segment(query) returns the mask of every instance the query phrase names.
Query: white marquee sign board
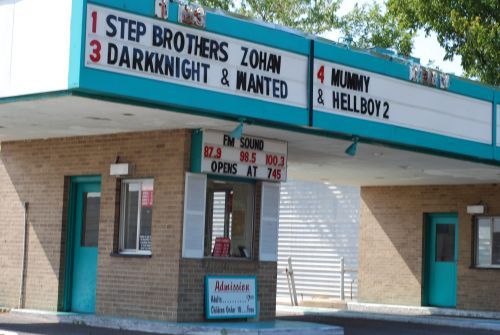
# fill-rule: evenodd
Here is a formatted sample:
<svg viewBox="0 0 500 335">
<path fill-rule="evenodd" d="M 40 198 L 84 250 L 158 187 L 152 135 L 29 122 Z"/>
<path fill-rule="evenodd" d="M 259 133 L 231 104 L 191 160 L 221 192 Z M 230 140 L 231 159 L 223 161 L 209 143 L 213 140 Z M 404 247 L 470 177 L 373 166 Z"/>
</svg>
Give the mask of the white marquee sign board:
<svg viewBox="0 0 500 335">
<path fill-rule="evenodd" d="M 201 155 L 201 172 L 212 174 L 240 177 L 278 182 L 282 181 L 286 181 L 287 173 L 287 143 L 282 141 L 273 140 L 243 135 L 240 139 L 234 138 L 227 134 L 213 131 L 204 131 L 203 135 Z"/>
<path fill-rule="evenodd" d="M 492 123 L 491 110 L 491 103 L 419 85 L 370 72 L 325 61 L 315 58 L 314 65 L 313 108 L 318 111 L 418 130 L 471 141 L 488 144 L 492 144 L 491 127 Z"/>
<path fill-rule="evenodd" d="M 172 83 L 276 103 L 305 108 L 307 104 L 307 74 L 308 62 L 307 57 L 289 52 L 174 24 L 160 20 L 132 14 L 99 6 L 88 4 L 87 9 L 85 67 L 140 77 L 154 80 Z"/>
<path fill-rule="evenodd" d="M 205 278 L 206 310 L 206 315 L 207 319 L 251 318 L 257 317 L 257 297 L 256 278 L 251 276 L 208 276 Z"/>
</svg>

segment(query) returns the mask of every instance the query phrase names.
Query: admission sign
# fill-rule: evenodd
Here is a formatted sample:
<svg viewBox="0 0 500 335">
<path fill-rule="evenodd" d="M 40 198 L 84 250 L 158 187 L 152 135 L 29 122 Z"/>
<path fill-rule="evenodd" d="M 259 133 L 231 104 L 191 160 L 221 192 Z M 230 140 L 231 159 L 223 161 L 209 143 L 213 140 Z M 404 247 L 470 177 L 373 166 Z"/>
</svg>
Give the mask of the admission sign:
<svg viewBox="0 0 500 335">
<path fill-rule="evenodd" d="M 91 4 L 87 5 L 85 67 L 193 87 L 281 104 L 305 108 L 307 104 L 307 74 L 308 62 L 307 57 L 300 55 L 184 26 Z"/>
<path fill-rule="evenodd" d="M 205 293 L 206 319 L 254 318 L 257 317 L 257 301 L 256 276 L 207 276 L 205 279 Z"/>
</svg>

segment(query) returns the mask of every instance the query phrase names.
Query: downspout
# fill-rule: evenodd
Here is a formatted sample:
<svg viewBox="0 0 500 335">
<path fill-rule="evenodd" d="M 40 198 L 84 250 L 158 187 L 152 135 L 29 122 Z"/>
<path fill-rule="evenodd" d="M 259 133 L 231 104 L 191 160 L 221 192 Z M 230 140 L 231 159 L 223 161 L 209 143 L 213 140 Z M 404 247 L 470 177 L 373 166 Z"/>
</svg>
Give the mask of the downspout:
<svg viewBox="0 0 500 335">
<path fill-rule="evenodd" d="M 24 202 L 24 219 L 23 242 L 23 254 L 21 266 L 20 291 L 19 299 L 18 308 L 24 308 L 25 298 L 24 300 L 25 290 L 26 267 L 27 249 L 27 235 L 29 220 L 28 221 L 29 213 L 29 202 Z"/>
</svg>

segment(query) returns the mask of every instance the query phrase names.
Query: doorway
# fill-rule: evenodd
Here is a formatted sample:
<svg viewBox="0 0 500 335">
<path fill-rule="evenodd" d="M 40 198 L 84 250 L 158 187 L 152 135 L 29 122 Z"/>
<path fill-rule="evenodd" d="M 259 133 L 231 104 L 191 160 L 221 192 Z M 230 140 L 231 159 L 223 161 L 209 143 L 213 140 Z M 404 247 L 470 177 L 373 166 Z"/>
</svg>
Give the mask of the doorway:
<svg viewBox="0 0 500 335">
<path fill-rule="evenodd" d="M 100 209 L 101 191 L 101 180 L 100 176 L 92 176 L 90 177 L 71 177 L 70 184 L 68 211 L 68 226 L 66 260 L 66 270 L 64 296 L 64 310 L 69 311 L 83 313 L 95 313 L 96 288 L 98 249 L 98 240 Z"/>
<path fill-rule="evenodd" d="M 453 213 L 440 214 L 427 214 L 425 239 L 424 258 L 425 262 L 424 271 L 424 276 L 423 299 L 424 305 L 440 307 L 455 308 L 456 304 L 457 272 L 457 251 L 458 221 L 457 214 Z"/>
</svg>

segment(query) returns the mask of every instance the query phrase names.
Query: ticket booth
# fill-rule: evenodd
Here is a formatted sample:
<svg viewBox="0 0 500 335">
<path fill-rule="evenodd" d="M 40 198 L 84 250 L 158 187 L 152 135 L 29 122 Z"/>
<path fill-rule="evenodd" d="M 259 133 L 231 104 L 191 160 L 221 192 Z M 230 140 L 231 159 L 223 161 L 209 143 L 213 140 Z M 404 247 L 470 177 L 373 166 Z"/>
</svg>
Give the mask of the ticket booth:
<svg viewBox="0 0 500 335">
<path fill-rule="evenodd" d="M 193 132 L 191 156 L 191 172 L 186 175 L 183 234 L 183 247 L 181 272 L 194 266 L 199 269 L 196 285 L 205 285 L 203 294 L 197 302 L 200 307 L 205 302 L 205 319 L 239 318 L 266 318 L 274 314 L 277 252 L 277 240 L 279 211 L 280 183 L 286 180 L 287 154 L 287 142 L 243 135 L 237 136 L 230 134 L 208 130 L 197 130 Z M 218 284 L 226 287 L 221 291 L 216 289 Z M 181 287 L 179 292 L 186 292 Z M 191 281 L 187 280 L 181 286 Z"/>
</svg>

